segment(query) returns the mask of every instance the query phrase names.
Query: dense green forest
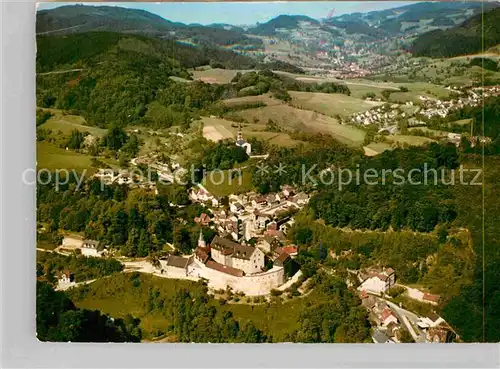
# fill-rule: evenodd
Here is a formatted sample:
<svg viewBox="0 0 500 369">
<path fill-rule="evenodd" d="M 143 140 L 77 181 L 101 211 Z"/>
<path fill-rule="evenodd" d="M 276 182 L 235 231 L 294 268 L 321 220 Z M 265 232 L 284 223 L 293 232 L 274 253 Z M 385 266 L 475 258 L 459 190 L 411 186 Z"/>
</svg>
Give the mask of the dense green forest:
<svg viewBox="0 0 500 369">
<path fill-rule="evenodd" d="M 263 193 L 278 192 L 283 185 L 288 184 L 294 184 L 305 190 L 312 190 L 315 184 L 303 175 L 303 168 L 307 168 L 306 172 L 312 176 L 316 176 L 322 171 L 333 165 L 339 167 L 347 166 L 347 163 L 354 162 L 363 156 L 363 151 L 350 148 L 334 139 L 330 135 L 316 134 L 298 133 L 291 137 L 295 139 L 302 139 L 307 141 L 308 145 L 300 145 L 294 148 L 278 147 L 273 146 L 268 149 L 270 155 L 266 162 L 267 168 L 277 168 L 281 165 L 286 169 L 286 173 L 275 173 L 271 170 L 267 171 L 262 171 L 258 166 L 252 167 L 252 184 L 258 192 Z"/>
<path fill-rule="evenodd" d="M 37 220 L 47 224 L 48 232 L 55 232 L 59 229 L 77 232 L 83 232 L 87 238 L 96 239 L 119 250 L 122 255 L 135 256 L 145 256 L 162 250 L 165 242 L 173 243 L 183 252 L 189 253 L 196 245 L 198 231 L 195 227 L 194 217 L 199 216 L 204 209 L 198 205 L 191 205 L 181 208 L 169 205 L 180 200 L 179 191 L 173 191 L 173 185 L 161 191 L 159 197 L 147 191 L 129 191 L 127 185 L 104 185 L 101 189 L 101 182 L 96 178 L 87 183 L 84 189 L 77 189 L 73 181 L 57 190 L 53 183 L 45 185 L 39 185 L 37 191 Z M 182 186 L 184 197 L 187 189 Z"/>
<path fill-rule="evenodd" d="M 49 283 L 54 284 L 59 273 L 68 270 L 74 275 L 74 281 L 78 283 L 84 281 L 106 276 L 116 272 L 122 271 L 123 266 L 118 260 L 110 258 L 101 258 L 87 257 L 79 255 L 70 255 L 66 256 L 56 253 L 42 252 L 37 257 L 37 278 L 42 278 Z"/>
<path fill-rule="evenodd" d="M 422 232 L 431 232 L 437 224 L 451 222 L 456 216 L 456 207 L 451 199 L 449 187 L 443 184 L 441 178 L 448 180 L 448 170 L 458 168 L 458 155 L 453 145 L 444 146 L 436 144 L 432 144 L 427 147 L 423 147 L 387 151 L 374 158 L 361 160 L 357 165 L 362 176 L 373 171 L 376 175 L 375 181 L 353 180 L 341 189 L 332 185 L 311 198 L 309 205 L 317 217 L 323 219 L 328 224 L 338 227 L 349 227 L 359 229 L 378 229 L 385 230 L 390 227 L 394 230 L 407 228 Z M 421 170 L 412 176 L 413 184 L 408 179 L 411 170 Z M 424 172 L 426 168 L 429 172 L 426 184 Z M 383 175 L 385 170 L 388 175 Z M 400 171 L 398 176 L 396 169 Z"/>
<path fill-rule="evenodd" d="M 468 155 L 461 160 L 465 166 L 476 168 L 484 168 L 482 180 L 485 186 L 454 186 L 453 190 L 457 205 L 458 215 L 455 223 L 470 230 L 472 234 L 473 248 L 476 258 L 473 282 L 460 290 L 460 294 L 443 307 L 444 316 L 458 331 L 466 342 L 500 342 L 500 336 L 500 274 L 500 229 L 499 225 L 500 204 L 498 200 L 500 196 L 499 175 L 500 161 L 498 156 L 489 156 L 484 158 L 484 167 L 481 155 Z"/>
<path fill-rule="evenodd" d="M 232 81 L 233 87 L 237 92 L 237 96 L 249 96 L 260 95 L 269 92 L 273 93 L 273 97 L 286 101 L 291 99 L 288 91 L 322 92 L 325 93 L 340 93 L 350 95 L 350 89 L 345 85 L 328 82 L 322 83 L 309 83 L 301 82 L 293 78 L 274 73 L 268 70 L 257 72 L 250 72 L 243 74 L 238 72 Z"/>
<path fill-rule="evenodd" d="M 142 335 L 139 326 L 139 321 L 130 316 L 124 319 L 113 319 L 97 310 L 92 311 L 84 309 L 78 309 L 64 292 L 58 292 L 53 290 L 51 285 L 41 282 L 37 282 L 36 309 L 36 326 L 37 338 L 42 341 L 71 342 L 140 342 Z"/>
<path fill-rule="evenodd" d="M 459 55 L 473 54 L 481 51 L 483 46 L 483 40 L 485 49 L 496 45 L 500 43 L 500 8 L 495 8 L 482 14 L 478 14 L 459 25 L 446 30 L 434 30 L 419 36 L 413 41 L 410 50 L 415 56 L 440 57 L 451 57 Z"/>
<path fill-rule="evenodd" d="M 39 36 L 37 59 L 37 105 L 46 108 L 52 107 L 70 111 L 83 116 L 90 125 L 105 127 L 112 125 L 124 126 L 137 124 L 152 125 L 156 128 L 165 128 L 173 125 L 188 126 L 191 119 L 197 116 L 196 112 L 208 112 L 213 103 L 221 99 L 237 96 L 242 86 L 207 84 L 199 81 L 188 83 L 172 81 L 171 76 L 191 79 L 188 68 L 214 63 L 226 68 L 246 69 L 270 67 L 298 72 L 287 64 L 282 62 L 266 64 L 226 50 L 193 47 L 170 41 L 162 41 L 141 36 L 102 32 L 91 32 L 66 36 Z M 286 90 L 314 89 L 320 91 L 350 93 L 346 87 L 332 84 L 310 87 L 306 84 L 295 82 L 290 78 L 281 77 L 267 70 L 254 74 L 267 78 L 264 89 L 287 96 Z M 256 86 L 247 88 L 260 88 L 264 81 L 255 81 Z"/>
</svg>

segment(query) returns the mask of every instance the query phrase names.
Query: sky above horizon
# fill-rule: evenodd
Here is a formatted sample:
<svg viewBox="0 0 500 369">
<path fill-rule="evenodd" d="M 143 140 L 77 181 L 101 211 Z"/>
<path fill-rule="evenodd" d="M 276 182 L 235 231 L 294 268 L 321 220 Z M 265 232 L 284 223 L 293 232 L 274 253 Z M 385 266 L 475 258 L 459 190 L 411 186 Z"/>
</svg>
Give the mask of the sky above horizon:
<svg viewBox="0 0 500 369">
<path fill-rule="evenodd" d="M 186 23 L 199 23 L 205 25 L 215 23 L 225 23 L 235 25 L 252 25 L 258 22 L 263 23 L 281 14 L 298 15 L 305 15 L 318 19 L 327 17 L 330 11 L 334 8 L 334 16 L 339 15 L 358 12 L 365 12 L 388 9 L 407 5 L 416 1 L 366 1 L 362 2 L 334 1 L 294 2 L 279 1 L 275 2 L 219 2 L 196 3 L 192 2 L 160 3 L 119 2 L 65 3 L 38 3 L 38 10 L 50 9 L 66 5 L 82 4 L 96 6 L 117 6 L 129 8 L 142 9 L 160 16 L 170 21 Z"/>
</svg>

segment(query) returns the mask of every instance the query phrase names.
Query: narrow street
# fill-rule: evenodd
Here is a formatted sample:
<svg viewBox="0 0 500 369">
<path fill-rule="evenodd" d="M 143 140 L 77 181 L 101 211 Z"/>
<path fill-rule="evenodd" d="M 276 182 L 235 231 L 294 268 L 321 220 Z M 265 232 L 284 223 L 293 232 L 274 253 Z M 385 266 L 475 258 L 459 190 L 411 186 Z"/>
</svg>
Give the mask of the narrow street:
<svg viewBox="0 0 500 369">
<path fill-rule="evenodd" d="M 382 299 L 395 313 L 400 321 L 405 327 L 411 335 L 416 343 L 424 343 L 426 340 L 425 334 L 417 328 L 417 333 L 413 327 L 418 320 L 418 316 L 415 314 L 398 306 L 398 305 L 392 302 L 385 299 Z"/>
</svg>

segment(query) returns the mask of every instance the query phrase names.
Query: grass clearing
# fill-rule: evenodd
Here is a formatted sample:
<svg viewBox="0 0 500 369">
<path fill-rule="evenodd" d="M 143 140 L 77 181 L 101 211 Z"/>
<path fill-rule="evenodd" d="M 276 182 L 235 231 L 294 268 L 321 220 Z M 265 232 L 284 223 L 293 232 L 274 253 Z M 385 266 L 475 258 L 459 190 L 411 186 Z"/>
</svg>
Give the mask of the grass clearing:
<svg viewBox="0 0 500 369">
<path fill-rule="evenodd" d="M 391 142 L 402 145 L 417 146 L 421 146 L 435 141 L 429 138 L 420 136 L 402 135 L 392 135 L 390 136 L 386 136 L 386 139 Z"/>
<path fill-rule="evenodd" d="M 365 135 L 364 131 L 351 125 L 339 124 L 335 118 L 312 111 L 299 109 L 288 105 L 282 105 L 278 106 L 266 107 L 245 110 L 235 113 L 249 122 L 256 122 L 246 127 L 259 127 L 262 132 L 270 119 L 284 130 L 315 132 L 325 133 L 330 134 L 340 141 L 348 145 L 355 146 L 362 145 Z M 273 132 L 265 132 L 266 135 Z"/>
<path fill-rule="evenodd" d="M 374 107 L 384 104 L 380 102 L 367 101 L 354 97 L 342 94 L 314 93 L 306 92 L 289 91 L 292 98 L 291 105 L 301 109 L 310 110 L 333 117 L 337 115 L 344 117 L 350 116 L 352 114 L 366 111 Z"/>
<path fill-rule="evenodd" d="M 273 98 L 268 94 L 264 94 L 265 95 L 239 97 L 223 100 L 224 105 L 229 107 L 233 107 L 250 103 L 254 103 L 261 102 L 269 106 L 273 106 L 285 104 L 281 101 Z"/>
<path fill-rule="evenodd" d="M 213 172 L 209 172 L 204 178 L 202 184 L 210 193 L 218 197 L 227 196 L 231 194 L 235 194 L 248 192 L 253 188 L 252 181 L 252 175 L 249 169 L 243 168 L 241 176 L 232 174 L 233 170 L 229 170 Z"/>
<path fill-rule="evenodd" d="M 293 140 L 287 133 L 277 132 L 271 132 L 265 131 L 266 127 L 266 124 L 255 123 L 249 124 L 245 122 L 242 126 L 242 133 L 245 138 L 255 138 L 267 141 L 272 144 L 280 146 L 292 147 L 304 142 L 303 141 Z M 238 123 L 220 118 L 215 118 L 203 117 L 202 121 L 204 125 L 203 133 L 204 137 L 210 140 L 217 141 L 223 139 L 236 139 L 238 128 Z"/>
<path fill-rule="evenodd" d="M 82 132 L 88 132 L 93 135 L 97 137 L 101 137 L 106 134 L 107 130 L 100 128 L 86 125 L 86 122 L 84 118 L 80 116 L 65 114 L 63 114 L 62 110 L 54 109 L 41 109 L 49 111 L 54 114 L 54 115 L 43 124 L 40 126 L 43 128 L 50 129 L 55 132 L 60 131 L 64 134 L 67 135 L 71 134 L 72 131 L 76 129 Z"/>
<path fill-rule="evenodd" d="M 208 68 L 199 69 L 192 71 L 194 81 L 195 80 L 199 80 L 207 83 L 222 84 L 230 83 L 234 76 L 239 72 L 244 73 L 252 71 L 250 70 L 244 70 L 224 69 L 206 67 Z"/>
<path fill-rule="evenodd" d="M 365 155 L 370 156 L 375 156 L 387 150 L 389 150 L 392 148 L 389 144 L 381 142 L 376 142 L 378 143 L 371 143 L 368 145 L 363 147 L 364 151 L 365 151 Z"/>
<path fill-rule="evenodd" d="M 140 282 L 134 282 L 133 274 L 127 273 L 116 273 L 106 278 L 102 278 L 89 285 L 70 290 L 69 295 L 77 307 L 94 310 L 99 310 L 116 318 L 124 318 L 128 313 L 141 320 L 140 326 L 143 331 L 145 338 L 154 336 L 156 331 L 165 331 L 171 323 L 164 315 L 158 312 L 151 313 L 147 311 L 146 302 L 147 302 L 150 288 L 159 288 L 161 295 L 172 296 L 178 291 L 182 289 L 194 290 L 201 288 L 197 284 L 191 281 L 161 278 L 145 274 L 140 274 L 135 280 Z"/>
<path fill-rule="evenodd" d="M 44 168 L 52 171 L 58 169 L 65 169 L 69 171 L 74 170 L 80 172 L 87 169 L 87 174 L 89 175 L 96 171 L 91 166 L 91 156 L 78 153 L 74 151 L 61 149 L 46 142 L 37 142 L 37 168 L 40 169 Z"/>
</svg>

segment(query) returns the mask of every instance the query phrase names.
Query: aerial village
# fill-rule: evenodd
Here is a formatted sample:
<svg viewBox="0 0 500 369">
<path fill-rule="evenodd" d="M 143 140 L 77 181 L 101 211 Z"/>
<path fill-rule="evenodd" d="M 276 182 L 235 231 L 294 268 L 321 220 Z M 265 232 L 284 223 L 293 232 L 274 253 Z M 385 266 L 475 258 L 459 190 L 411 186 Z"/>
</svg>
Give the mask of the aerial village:
<svg viewBox="0 0 500 369">
<path fill-rule="evenodd" d="M 294 221 L 294 214 L 308 204 L 309 196 L 288 185 L 282 187 L 280 192 L 264 195 L 253 192 L 229 196 L 227 206 L 223 206 L 222 199 L 212 195 L 202 184 L 190 189 L 189 198 L 193 203 L 201 204 L 206 210 L 193 220 L 202 228 L 209 227 L 218 234 L 208 244 L 200 230 L 197 246 L 191 255 L 170 254 L 161 258 L 155 263 L 143 260 L 124 260 L 125 271 L 138 271 L 166 278 L 183 279 L 195 281 L 204 280 L 212 291 L 231 291 L 235 294 L 267 300 L 273 296 L 290 292 L 293 288 L 307 283 L 294 259 L 298 254 L 298 247 L 287 240 L 287 233 Z M 368 269 L 350 270 L 346 282 L 349 287 L 355 290 L 368 312 L 374 328 L 372 336 L 373 343 L 404 343 L 404 335 L 410 335 L 415 342 L 451 342 L 460 339 L 450 326 L 434 312 L 421 316 L 417 313 L 405 309 L 393 300 L 391 295 L 395 290 L 399 294 L 405 291 L 408 297 L 432 307 L 437 305 L 440 297 L 397 283 L 397 272 L 389 267 L 375 266 Z M 87 257 L 115 257 L 112 252 L 97 241 L 66 236 L 56 251 L 65 254 L 76 251 Z M 107 183 L 117 182 L 132 187 L 137 186 L 157 191 L 154 183 L 133 174 L 122 173 L 117 175 L 101 170 L 94 175 Z M 58 276 L 58 289 L 63 290 L 76 286 L 71 271 L 65 271 Z M 172 167 L 148 158 L 147 163 L 155 168 L 163 178 L 172 179 Z M 240 131 L 236 144 L 250 151 Z M 350 251 L 344 251 L 340 255 L 330 254 L 333 259 L 345 258 Z M 131 160 L 134 165 L 144 162 L 144 157 Z M 81 283 L 89 284 L 94 280 Z"/>
</svg>

